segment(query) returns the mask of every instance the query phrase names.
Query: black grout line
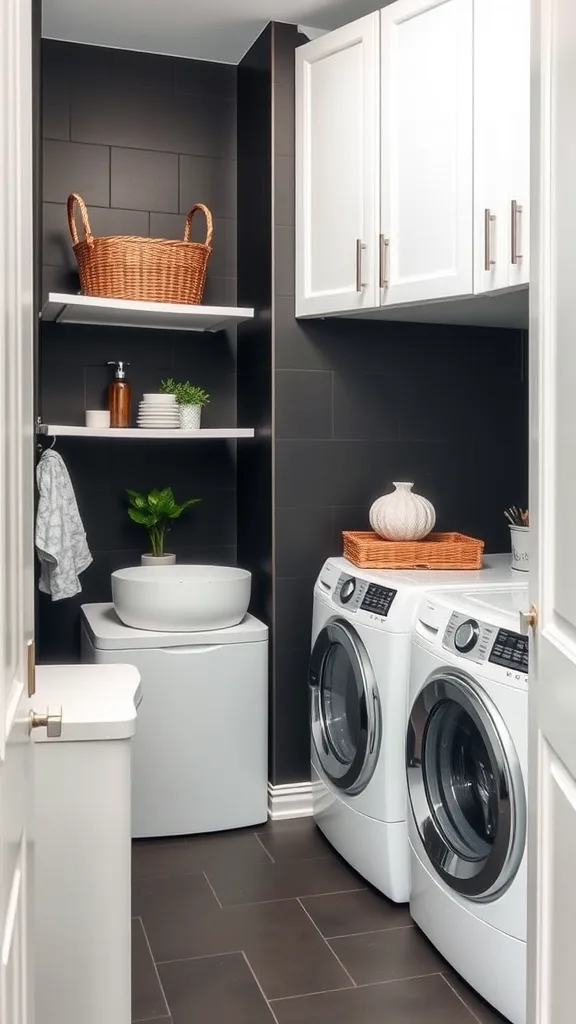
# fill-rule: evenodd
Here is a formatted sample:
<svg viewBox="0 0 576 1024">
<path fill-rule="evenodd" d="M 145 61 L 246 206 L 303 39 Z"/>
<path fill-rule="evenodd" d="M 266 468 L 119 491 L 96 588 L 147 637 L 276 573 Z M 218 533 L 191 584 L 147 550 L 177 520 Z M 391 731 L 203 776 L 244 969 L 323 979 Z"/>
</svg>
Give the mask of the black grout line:
<svg viewBox="0 0 576 1024">
<path fill-rule="evenodd" d="M 322 940 L 330 951 L 333 956 L 341 967 L 352 983 L 355 988 L 357 984 L 352 976 L 330 945 L 306 909 L 301 899 L 297 899 L 299 904 L 313 926 L 320 936 Z"/>
</svg>

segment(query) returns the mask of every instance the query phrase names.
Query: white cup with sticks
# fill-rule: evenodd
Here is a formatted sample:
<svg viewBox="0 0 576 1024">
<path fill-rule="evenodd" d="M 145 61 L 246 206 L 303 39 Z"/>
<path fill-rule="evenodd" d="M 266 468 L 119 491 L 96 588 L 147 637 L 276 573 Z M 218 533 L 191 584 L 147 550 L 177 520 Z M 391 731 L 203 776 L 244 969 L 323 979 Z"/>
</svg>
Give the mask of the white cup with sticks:
<svg viewBox="0 0 576 1024">
<path fill-rule="evenodd" d="M 508 521 L 511 535 L 511 568 L 516 571 L 523 572 L 529 572 L 530 554 L 530 544 L 529 511 L 513 506 L 503 512 Z"/>
</svg>

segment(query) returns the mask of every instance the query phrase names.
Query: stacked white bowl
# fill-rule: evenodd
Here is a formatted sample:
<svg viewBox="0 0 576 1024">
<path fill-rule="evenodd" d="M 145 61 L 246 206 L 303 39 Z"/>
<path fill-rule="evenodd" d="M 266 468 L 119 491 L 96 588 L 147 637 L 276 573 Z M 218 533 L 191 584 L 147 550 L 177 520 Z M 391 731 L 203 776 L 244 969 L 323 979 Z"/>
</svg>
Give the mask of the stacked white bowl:
<svg viewBox="0 0 576 1024">
<path fill-rule="evenodd" d="M 178 429 L 180 425 L 178 406 L 174 395 L 155 393 L 143 394 L 143 399 L 139 405 L 137 422 L 139 428 L 154 429 Z"/>
</svg>

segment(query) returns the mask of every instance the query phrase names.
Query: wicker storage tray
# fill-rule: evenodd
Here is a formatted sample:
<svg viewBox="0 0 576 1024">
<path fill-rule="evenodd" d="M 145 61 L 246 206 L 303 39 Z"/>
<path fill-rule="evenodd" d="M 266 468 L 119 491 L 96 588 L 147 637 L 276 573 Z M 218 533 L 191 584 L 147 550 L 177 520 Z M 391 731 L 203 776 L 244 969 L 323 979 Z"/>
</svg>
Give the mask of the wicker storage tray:
<svg viewBox="0 0 576 1024">
<path fill-rule="evenodd" d="M 482 567 L 482 556 L 484 548 L 484 542 L 459 533 L 431 533 L 425 540 L 404 542 L 386 541 L 372 531 L 366 532 L 343 531 L 343 555 L 357 567 L 380 569 L 434 569 L 441 570 L 478 569 Z"/>
<path fill-rule="evenodd" d="M 109 236 L 93 237 L 91 230 L 86 206 L 79 194 L 73 193 L 69 195 L 67 207 L 69 228 L 78 265 L 82 294 L 95 297 L 154 302 L 169 302 L 187 304 L 200 304 L 202 300 L 213 232 L 212 217 L 207 207 L 201 204 L 194 205 L 186 217 L 182 241 L 126 236 Z M 207 230 L 205 242 L 189 241 L 192 219 L 196 211 L 203 213 L 206 220 Z M 79 240 L 75 219 L 76 205 L 79 209 L 85 236 L 84 240 Z"/>
</svg>

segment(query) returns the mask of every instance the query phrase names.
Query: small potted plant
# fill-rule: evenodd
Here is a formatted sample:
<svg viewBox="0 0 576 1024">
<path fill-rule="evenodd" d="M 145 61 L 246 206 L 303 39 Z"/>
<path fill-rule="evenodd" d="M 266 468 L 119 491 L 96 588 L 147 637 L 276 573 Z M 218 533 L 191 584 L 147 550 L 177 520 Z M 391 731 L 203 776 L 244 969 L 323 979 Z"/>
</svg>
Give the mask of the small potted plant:
<svg viewBox="0 0 576 1024">
<path fill-rule="evenodd" d="M 164 394 L 174 394 L 179 408 L 180 422 L 181 429 L 192 430 L 200 429 L 202 408 L 210 401 L 210 396 L 205 390 L 198 386 L 194 385 L 189 381 L 177 382 L 170 378 L 161 382 L 160 392 Z"/>
<path fill-rule="evenodd" d="M 172 521 L 178 518 L 186 508 L 201 501 L 201 498 L 192 498 L 179 505 L 175 500 L 172 488 L 168 487 L 161 490 L 155 489 L 144 495 L 131 489 L 127 489 L 129 500 L 128 515 L 132 521 L 145 527 L 149 533 L 151 552 L 141 556 L 141 565 L 167 565 L 174 564 L 176 560 L 175 554 L 165 553 L 164 546 L 166 537 L 171 527 Z"/>
</svg>

